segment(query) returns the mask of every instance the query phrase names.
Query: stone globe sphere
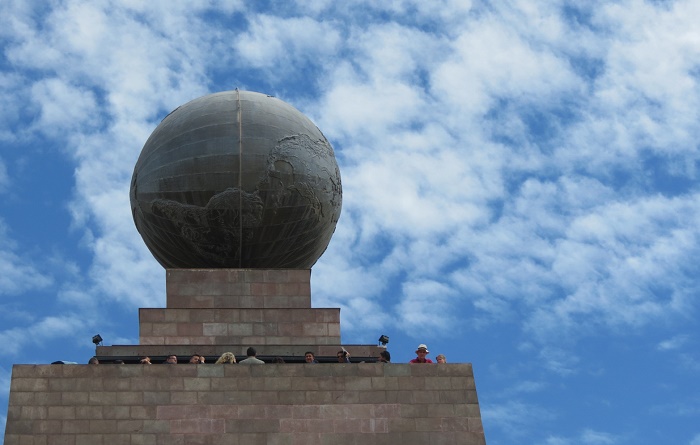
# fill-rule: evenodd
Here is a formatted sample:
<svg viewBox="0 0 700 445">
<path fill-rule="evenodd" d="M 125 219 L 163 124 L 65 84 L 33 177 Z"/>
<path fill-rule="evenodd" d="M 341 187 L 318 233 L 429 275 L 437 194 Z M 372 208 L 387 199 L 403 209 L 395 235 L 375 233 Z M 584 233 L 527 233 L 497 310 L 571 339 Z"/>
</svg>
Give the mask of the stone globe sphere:
<svg viewBox="0 0 700 445">
<path fill-rule="evenodd" d="M 341 212 L 342 200 L 341 178 L 333 149 L 321 131 L 305 116 L 291 105 L 265 94 L 235 90 L 203 96 L 181 106 L 165 117 L 147 140 L 135 166 L 130 189 L 130 202 L 135 225 L 149 250 L 164 268 L 311 268 L 328 246 Z"/>
</svg>

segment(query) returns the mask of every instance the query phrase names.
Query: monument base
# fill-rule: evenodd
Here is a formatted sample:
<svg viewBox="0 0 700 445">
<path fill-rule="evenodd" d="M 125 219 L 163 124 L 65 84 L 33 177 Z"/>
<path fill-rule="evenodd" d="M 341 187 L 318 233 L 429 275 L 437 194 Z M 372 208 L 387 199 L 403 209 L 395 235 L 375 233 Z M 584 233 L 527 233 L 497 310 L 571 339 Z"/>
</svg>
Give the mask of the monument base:
<svg viewBox="0 0 700 445">
<path fill-rule="evenodd" d="M 340 310 L 310 308 L 310 270 L 168 270 L 166 281 L 167 308 L 139 310 L 140 345 L 97 346 L 100 365 L 13 365 L 4 445 L 177 445 L 266 444 L 289 445 L 446 444 L 483 445 L 485 441 L 471 364 L 385 364 L 373 362 L 383 347 L 371 345 L 345 345 L 355 363 L 337 363 L 336 354 L 340 347 Z M 255 346 L 266 365 L 219 365 L 211 363 L 223 352 L 231 352 L 241 357 L 248 346 Z M 140 356 L 148 355 L 157 363 L 171 353 L 180 356 L 180 365 L 137 364 Z M 305 351 L 311 351 L 325 363 L 302 364 Z M 184 363 L 194 353 L 207 356 L 207 363 L 195 365 Z M 270 363 L 277 355 L 287 360 L 285 364 Z M 133 364 L 121 365 L 112 364 L 117 358 Z"/>
<path fill-rule="evenodd" d="M 364 363 L 337 364 L 272 364 L 260 366 L 224 365 L 14 365 L 4 445 L 110 445 L 129 444 L 158 445 L 188 444 L 207 445 L 236 444 L 335 445 L 400 444 L 405 445 L 448 444 L 481 445 L 485 443 L 471 364 L 424 365 Z"/>
</svg>

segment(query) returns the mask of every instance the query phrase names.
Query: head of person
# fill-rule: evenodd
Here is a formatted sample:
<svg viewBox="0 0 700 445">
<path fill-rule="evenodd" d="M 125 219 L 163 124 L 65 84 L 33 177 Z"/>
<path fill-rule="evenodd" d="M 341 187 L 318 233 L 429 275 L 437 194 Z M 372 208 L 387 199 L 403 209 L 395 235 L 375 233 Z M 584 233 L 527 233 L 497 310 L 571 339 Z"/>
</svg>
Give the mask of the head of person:
<svg viewBox="0 0 700 445">
<path fill-rule="evenodd" d="M 200 356 L 197 354 L 195 354 L 190 357 L 189 362 L 191 364 L 199 364 L 200 362 Z"/>
<path fill-rule="evenodd" d="M 444 354 L 440 354 L 436 356 L 436 359 L 437 363 L 447 363 L 446 360 L 446 358 Z"/>
<path fill-rule="evenodd" d="M 170 355 L 168 356 L 167 357 L 165 363 L 168 364 L 177 364 L 177 356 L 175 355 Z"/>
<path fill-rule="evenodd" d="M 346 358 L 348 354 L 347 351 L 343 350 L 341 350 L 337 352 L 337 359 L 339 363 L 344 363 L 346 362 Z"/>
<path fill-rule="evenodd" d="M 255 348 L 251 347 L 248 347 L 246 353 L 247 356 L 250 357 L 255 357 L 257 353 Z"/>
<path fill-rule="evenodd" d="M 99 360 L 95 357 L 93 357 L 89 359 L 88 364 L 99 364 Z"/>
<path fill-rule="evenodd" d="M 229 352 L 224 352 L 220 357 L 215 363 L 218 364 L 235 364 L 236 362 L 235 356 L 233 353 Z"/>
<path fill-rule="evenodd" d="M 150 357 L 142 357 L 139 362 L 141 364 L 151 364 Z"/>
<path fill-rule="evenodd" d="M 391 357 L 390 352 L 385 350 L 380 352 L 378 359 L 379 362 L 388 363 L 390 363 Z"/>
<path fill-rule="evenodd" d="M 308 350 L 305 354 L 305 362 L 308 363 L 313 363 L 315 359 L 315 356 L 313 352 L 309 351 Z"/>
<path fill-rule="evenodd" d="M 425 359 L 429 352 L 427 345 L 423 344 L 419 344 L 415 352 L 420 360 Z"/>
</svg>

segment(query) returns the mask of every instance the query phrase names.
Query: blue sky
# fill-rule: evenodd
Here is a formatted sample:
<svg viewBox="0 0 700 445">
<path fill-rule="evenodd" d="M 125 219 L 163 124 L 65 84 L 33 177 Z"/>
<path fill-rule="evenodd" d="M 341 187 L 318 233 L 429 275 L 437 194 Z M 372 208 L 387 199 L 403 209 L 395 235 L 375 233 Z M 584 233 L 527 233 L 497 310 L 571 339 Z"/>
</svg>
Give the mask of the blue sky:
<svg viewBox="0 0 700 445">
<path fill-rule="evenodd" d="M 696 1 L 555 1 L 506 0 L 491 3 L 474 0 L 298 1 L 57 1 L 3 0 L 0 4 L 0 337 L 6 359 L 0 367 L 0 424 L 4 425 L 12 363 L 85 362 L 95 352 L 90 338 L 99 331 L 107 344 L 135 344 L 138 340 L 138 308 L 165 306 L 165 273 L 143 244 L 131 219 L 128 192 L 133 167 L 147 137 L 168 111 L 203 94 L 238 88 L 275 95 L 311 117 L 334 146 L 343 179 L 343 211 L 332 242 L 311 273 L 313 307 L 341 307 L 343 343 L 373 345 L 380 334 L 389 334 L 393 361 L 410 361 L 417 343 L 428 343 L 432 357 L 443 352 L 451 362 L 473 362 L 488 444 L 589 445 L 700 444 L 700 360 L 698 330 L 700 167 L 700 3 Z"/>
</svg>

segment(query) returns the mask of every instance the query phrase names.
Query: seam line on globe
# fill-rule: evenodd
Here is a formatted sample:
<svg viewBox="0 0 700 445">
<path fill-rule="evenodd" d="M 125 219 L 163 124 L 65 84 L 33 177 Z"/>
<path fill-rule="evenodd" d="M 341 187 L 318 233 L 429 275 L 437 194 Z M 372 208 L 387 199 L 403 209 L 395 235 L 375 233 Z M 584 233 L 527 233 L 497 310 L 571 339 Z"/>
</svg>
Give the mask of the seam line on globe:
<svg viewBox="0 0 700 445">
<path fill-rule="evenodd" d="M 236 88 L 237 104 L 237 112 L 239 136 L 238 141 L 239 172 L 238 177 L 239 201 L 238 223 L 239 225 L 239 238 L 238 247 L 239 251 L 238 258 L 239 263 L 238 267 L 242 268 L 242 258 L 243 254 L 242 250 L 243 242 L 242 212 L 243 206 L 242 188 L 243 166 L 243 154 L 242 137 L 243 139 L 242 130 L 242 110 L 240 96 L 240 92 L 238 88 Z"/>
</svg>

